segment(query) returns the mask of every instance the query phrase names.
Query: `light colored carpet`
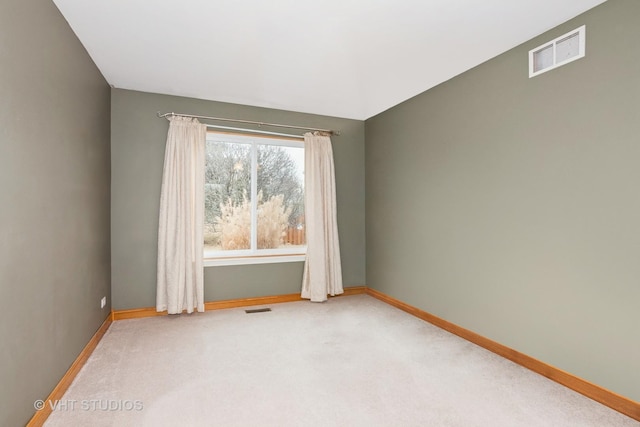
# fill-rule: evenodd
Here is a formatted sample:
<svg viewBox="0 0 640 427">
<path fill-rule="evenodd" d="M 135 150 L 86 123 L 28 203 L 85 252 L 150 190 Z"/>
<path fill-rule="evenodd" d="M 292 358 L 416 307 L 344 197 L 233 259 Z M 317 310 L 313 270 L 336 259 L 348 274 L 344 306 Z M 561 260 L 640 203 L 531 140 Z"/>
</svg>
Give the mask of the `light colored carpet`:
<svg viewBox="0 0 640 427">
<path fill-rule="evenodd" d="M 118 321 L 113 324 L 64 397 L 68 407 L 53 411 L 45 426 L 500 426 L 617 426 L 640 426 L 637 422 L 530 371 L 369 296 L 358 295 L 331 299 L 324 303 L 297 302 L 271 305 L 272 312 L 247 314 L 241 309 L 230 309 L 197 314 Z M 142 406 L 142 410 L 131 409 L 133 405 Z"/>
</svg>

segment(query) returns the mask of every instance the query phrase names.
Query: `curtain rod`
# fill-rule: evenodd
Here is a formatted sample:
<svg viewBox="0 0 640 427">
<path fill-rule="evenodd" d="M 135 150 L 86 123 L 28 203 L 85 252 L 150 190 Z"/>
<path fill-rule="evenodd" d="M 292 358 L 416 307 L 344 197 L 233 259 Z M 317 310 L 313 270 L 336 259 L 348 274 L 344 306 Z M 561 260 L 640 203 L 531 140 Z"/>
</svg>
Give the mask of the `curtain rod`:
<svg viewBox="0 0 640 427">
<path fill-rule="evenodd" d="M 295 139 L 304 140 L 303 136 L 298 135 L 294 135 L 282 133 L 266 131 L 251 129 L 242 128 L 217 125 L 206 124 L 207 128 L 219 129 L 224 130 L 257 134 L 262 134 L 272 136 L 276 136 L 285 137 L 291 139 Z"/>
<path fill-rule="evenodd" d="M 170 112 L 162 114 L 159 112 L 156 113 L 159 118 L 166 118 L 169 116 L 182 116 L 201 119 L 210 120 L 231 122 L 235 123 L 252 124 L 260 126 L 264 126 L 279 127 L 283 128 L 303 130 L 325 132 L 334 135 L 340 135 L 340 132 L 328 129 L 313 128 L 271 123 L 262 122 L 245 120 L 214 117 L 196 115 Z"/>
</svg>

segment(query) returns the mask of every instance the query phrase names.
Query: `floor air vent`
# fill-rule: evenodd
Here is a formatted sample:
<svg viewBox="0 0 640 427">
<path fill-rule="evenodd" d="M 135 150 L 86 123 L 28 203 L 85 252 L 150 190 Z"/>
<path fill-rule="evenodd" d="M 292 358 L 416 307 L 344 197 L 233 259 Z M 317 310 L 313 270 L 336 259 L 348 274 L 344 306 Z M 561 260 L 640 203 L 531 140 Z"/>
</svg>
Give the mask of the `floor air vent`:
<svg viewBox="0 0 640 427">
<path fill-rule="evenodd" d="M 266 312 L 270 312 L 272 310 L 269 308 L 261 308 L 259 309 L 253 309 L 245 310 L 245 313 L 249 314 Z"/>
</svg>

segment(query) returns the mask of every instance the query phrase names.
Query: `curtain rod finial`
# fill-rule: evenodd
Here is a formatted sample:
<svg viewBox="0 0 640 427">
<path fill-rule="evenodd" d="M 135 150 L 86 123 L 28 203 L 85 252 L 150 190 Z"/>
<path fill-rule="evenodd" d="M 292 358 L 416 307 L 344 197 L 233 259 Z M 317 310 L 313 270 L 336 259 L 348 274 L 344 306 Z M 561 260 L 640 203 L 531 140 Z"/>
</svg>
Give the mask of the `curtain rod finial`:
<svg viewBox="0 0 640 427">
<path fill-rule="evenodd" d="M 160 118 L 167 118 L 169 116 L 174 117 L 177 115 L 173 112 L 169 112 L 162 114 L 159 110 L 157 113 L 157 117 Z"/>
</svg>

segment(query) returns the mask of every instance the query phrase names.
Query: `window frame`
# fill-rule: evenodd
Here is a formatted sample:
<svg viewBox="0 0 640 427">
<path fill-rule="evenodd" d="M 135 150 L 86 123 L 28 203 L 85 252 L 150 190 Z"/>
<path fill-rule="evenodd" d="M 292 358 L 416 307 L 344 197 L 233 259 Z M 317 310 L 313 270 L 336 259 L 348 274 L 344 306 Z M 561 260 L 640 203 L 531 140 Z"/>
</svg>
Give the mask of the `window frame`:
<svg viewBox="0 0 640 427">
<path fill-rule="evenodd" d="M 203 263 L 205 267 L 214 266 L 241 265 L 291 262 L 300 262 L 305 260 L 307 245 L 290 248 L 262 249 L 253 246 L 257 244 L 257 148 L 261 145 L 266 145 L 299 148 L 304 148 L 304 141 L 294 136 L 290 137 L 252 134 L 245 134 L 208 129 L 205 144 L 214 139 L 227 143 L 245 144 L 251 147 L 251 191 L 250 195 L 251 209 L 251 249 L 219 251 L 203 250 Z"/>
</svg>

